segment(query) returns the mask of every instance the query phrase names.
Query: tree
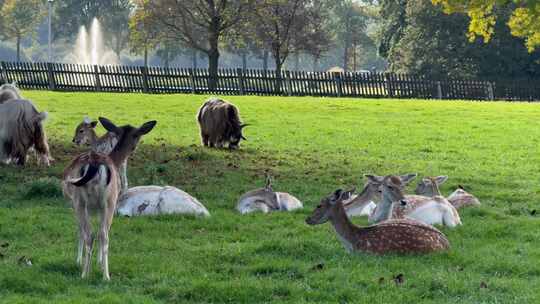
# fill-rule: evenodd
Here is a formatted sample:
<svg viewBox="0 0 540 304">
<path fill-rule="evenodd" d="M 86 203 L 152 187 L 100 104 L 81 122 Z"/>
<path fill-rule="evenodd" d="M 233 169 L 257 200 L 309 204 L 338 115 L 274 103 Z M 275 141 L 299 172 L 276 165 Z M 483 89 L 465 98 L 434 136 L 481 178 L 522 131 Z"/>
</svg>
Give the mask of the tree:
<svg viewBox="0 0 540 304">
<path fill-rule="evenodd" d="M 309 48 L 308 42 L 313 42 L 315 30 L 321 30 L 314 27 L 319 19 L 321 6 L 318 4 L 308 0 L 258 0 L 250 16 L 250 25 L 255 40 L 261 49 L 265 49 L 269 50 L 274 60 L 278 80 L 277 85 L 279 90 L 281 85 L 280 81 L 282 68 L 289 55 L 295 51 L 305 50 Z"/>
<path fill-rule="evenodd" d="M 521 39 L 512 36 L 507 26 L 501 22 L 494 27 L 494 36 L 487 44 L 477 39 L 471 43 L 463 33 L 467 30 L 467 16 L 462 14 L 447 15 L 443 13 L 440 7 L 433 6 L 429 0 L 407 0 L 405 7 L 393 6 L 394 12 L 390 10 L 384 11 L 383 20 L 389 20 L 398 16 L 401 21 L 400 26 L 386 27 L 384 31 L 392 31 L 388 34 L 399 32 L 400 34 L 389 41 L 386 47 L 388 51 L 386 54 L 393 72 L 418 74 L 437 79 L 449 77 L 454 78 L 474 78 L 491 79 L 499 77 L 504 78 L 523 78 L 538 77 L 540 73 L 540 65 L 536 63 L 540 56 L 540 52 L 528 53 Z M 498 8 L 496 12 L 501 20 L 508 20 L 512 14 L 512 10 L 508 8 Z M 384 37 L 388 32 L 383 32 Z"/>
<path fill-rule="evenodd" d="M 471 41 L 477 36 L 483 37 L 485 42 L 489 42 L 493 35 L 495 27 L 498 17 L 496 13 L 496 8 L 509 8 L 513 10 L 511 15 L 507 22 L 512 34 L 525 39 L 525 44 L 530 52 L 540 46 L 540 5 L 537 0 L 432 0 L 432 4 L 442 4 L 446 13 L 467 13 L 470 19 L 468 30 L 468 34 Z"/>
<path fill-rule="evenodd" d="M 149 1 L 145 4 L 145 8 L 152 17 L 153 22 L 161 25 L 163 29 L 163 33 L 169 39 L 175 40 L 189 47 L 204 53 L 208 56 L 210 80 L 208 84 L 210 88 L 215 88 L 217 81 L 217 75 L 219 63 L 220 51 L 219 44 L 227 37 L 227 33 L 235 26 L 239 25 L 250 5 L 252 0 L 156 0 L 154 1 Z"/>
<path fill-rule="evenodd" d="M 20 47 L 22 38 L 28 35 L 35 33 L 37 27 L 41 22 L 43 18 L 41 7 L 42 5 L 40 0 L 5 0 L 0 12 L 0 17 L 3 23 L 2 30 L 2 36 L 8 39 L 16 39 L 17 55 L 17 61 L 20 61 Z"/>
<path fill-rule="evenodd" d="M 159 42 L 159 38 L 160 31 L 156 24 L 151 21 L 148 14 L 144 9 L 144 4 L 150 0 L 139 0 L 135 2 L 136 7 L 129 21 L 129 28 L 130 32 L 129 39 L 129 43 L 131 47 L 131 51 L 136 54 L 143 54 L 144 58 L 144 66 L 148 67 L 148 49 L 156 46 Z"/>
</svg>

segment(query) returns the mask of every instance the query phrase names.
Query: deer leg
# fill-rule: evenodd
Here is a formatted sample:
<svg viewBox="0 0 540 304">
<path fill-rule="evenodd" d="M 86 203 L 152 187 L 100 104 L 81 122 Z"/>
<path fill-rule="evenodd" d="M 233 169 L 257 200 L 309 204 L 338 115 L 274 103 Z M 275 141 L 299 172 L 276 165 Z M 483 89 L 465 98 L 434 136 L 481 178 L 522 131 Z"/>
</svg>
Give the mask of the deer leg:
<svg viewBox="0 0 540 304">
<path fill-rule="evenodd" d="M 102 261 L 101 263 L 103 276 L 103 280 L 110 281 L 109 267 L 108 262 L 109 234 L 115 209 L 115 205 L 117 197 L 113 195 L 107 200 L 109 200 L 106 208 L 102 214 L 100 229 L 100 252 L 102 256 Z"/>
<path fill-rule="evenodd" d="M 86 208 L 86 206 L 81 207 L 77 213 L 79 220 L 80 226 L 82 231 L 82 235 L 84 243 L 84 257 L 83 270 L 81 276 L 82 278 L 86 278 L 90 272 L 90 266 L 94 237 L 91 232 L 90 217 Z"/>
<path fill-rule="evenodd" d="M 84 245 L 84 236 L 82 228 L 79 222 L 79 235 L 78 246 L 77 257 L 76 261 L 79 266 L 82 266 L 82 262 Z"/>
<path fill-rule="evenodd" d="M 121 193 L 125 193 L 128 189 L 127 167 L 127 161 L 125 161 L 121 164 L 120 169 L 120 173 L 121 189 Z"/>
</svg>

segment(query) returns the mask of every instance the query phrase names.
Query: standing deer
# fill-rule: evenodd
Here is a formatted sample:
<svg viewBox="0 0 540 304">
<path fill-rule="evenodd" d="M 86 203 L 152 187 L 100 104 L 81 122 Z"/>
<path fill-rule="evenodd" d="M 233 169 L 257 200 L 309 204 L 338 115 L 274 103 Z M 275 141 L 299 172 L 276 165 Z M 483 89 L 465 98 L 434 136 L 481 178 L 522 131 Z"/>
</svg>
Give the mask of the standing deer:
<svg viewBox="0 0 540 304">
<path fill-rule="evenodd" d="M 414 254 L 427 253 L 449 249 L 449 242 L 445 235 L 435 228 L 416 221 L 405 219 L 394 219 L 382 222 L 378 224 L 366 227 L 359 227 L 352 224 L 347 216 L 343 207 L 343 201 L 349 194 L 341 190 L 337 190 L 331 195 L 322 199 L 320 204 L 316 207 L 311 216 L 306 219 L 306 223 L 310 225 L 317 225 L 330 221 L 346 250 L 350 252 L 366 252 L 380 255 L 389 253 L 406 254 Z M 394 177 L 400 183 L 399 178 Z"/>
<path fill-rule="evenodd" d="M 448 202 L 453 205 L 457 209 L 469 206 L 479 206 L 480 202 L 475 196 L 465 191 L 460 184 L 457 189 L 447 197 Z M 415 191 L 416 194 L 426 196 L 432 197 L 437 195 L 441 195 L 439 189 L 438 191 L 438 186 L 446 180 L 446 176 L 439 176 L 435 178 L 424 178 L 418 185 Z"/>
<path fill-rule="evenodd" d="M 150 132 L 156 126 L 156 121 L 150 121 L 137 128 L 129 125 L 118 127 L 106 118 L 98 118 L 106 130 L 117 135 L 119 139 L 117 144 L 109 155 L 91 151 L 78 155 L 65 169 L 63 175 L 63 191 L 66 197 L 72 200 L 74 209 L 79 225 L 79 242 L 77 260 L 78 264 L 82 266 L 82 278 L 86 278 L 89 274 L 94 237 L 90 221 L 90 213 L 94 211 L 100 216 L 98 261 L 102 268 L 103 280 L 110 280 L 108 261 L 109 239 L 109 231 L 115 211 L 120 188 L 120 179 L 118 171 L 119 166 L 124 162 L 135 149 L 142 136 Z"/>
<path fill-rule="evenodd" d="M 404 188 L 401 180 L 397 177 L 387 176 L 381 181 L 379 177 L 367 175 L 371 182 L 376 183 L 381 183 L 384 187 L 384 183 L 391 177 L 394 182 L 392 187 L 386 187 L 387 191 L 393 191 L 391 196 L 383 190 L 382 199 L 377 208 L 381 210 L 376 218 L 370 218 L 370 221 L 377 222 L 394 218 L 409 218 L 417 220 L 430 225 L 439 224 L 454 227 L 461 224 L 461 220 L 459 214 L 454 206 L 447 201 L 444 197 L 440 196 L 428 197 L 416 195 L 403 195 L 402 190 Z M 392 199 L 399 196 L 399 200 Z"/>
<path fill-rule="evenodd" d="M 104 154 L 110 154 L 118 142 L 119 138 L 114 132 L 108 132 L 99 138 L 97 135 L 95 129 L 97 125 L 97 121 L 91 121 L 88 117 L 84 117 L 83 121 L 77 126 L 72 142 L 79 146 L 85 145 L 89 145 L 92 151 Z M 119 169 L 121 181 L 121 193 L 125 193 L 128 189 L 127 166 L 127 158 L 121 165 Z"/>
</svg>

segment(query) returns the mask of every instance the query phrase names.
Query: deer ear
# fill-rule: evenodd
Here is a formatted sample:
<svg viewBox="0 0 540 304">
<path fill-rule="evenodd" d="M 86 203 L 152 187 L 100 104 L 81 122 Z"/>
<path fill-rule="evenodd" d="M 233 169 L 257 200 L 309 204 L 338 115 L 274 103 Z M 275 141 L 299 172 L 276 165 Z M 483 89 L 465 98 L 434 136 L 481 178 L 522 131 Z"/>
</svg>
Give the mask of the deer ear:
<svg viewBox="0 0 540 304">
<path fill-rule="evenodd" d="M 121 135 L 122 133 L 121 129 L 118 127 L 108 119 L 103 117 L 98 117 L 99 120 L 102 125 L 107 131 L 112 132 L 118 135 Z"/>
<path fill-rule="evenodd" d="M 400 178 L 403 185 L 404 186 L 408 185 L 411 182 L 417 177 L 417 174 L 415 173 L 410 173 L 412 174 L 401 175 Z"/>
<path fill-rule="evenodd" d="M 435 178 L 435 182 L 436 181 L 438 185 L 440 185 L 447 181 L 448 177 L 449 176 L 438 176 Z"/>
<path fill-rule="evenodd" d="M 139 135 L 143 135 L 147 134 L 154 128 L 157 123 L 158 122 L 154 120 L 145 123 L 139 128 L 137 132 Z"/>
<path fill-rule="evenodd" d="M 381 176 L 371 175 L 367 174 L 369 175 L 365 175 L 369 182 L 376 184 L 380 184 L 382 183 L 384 178 Z"/>
</svg>

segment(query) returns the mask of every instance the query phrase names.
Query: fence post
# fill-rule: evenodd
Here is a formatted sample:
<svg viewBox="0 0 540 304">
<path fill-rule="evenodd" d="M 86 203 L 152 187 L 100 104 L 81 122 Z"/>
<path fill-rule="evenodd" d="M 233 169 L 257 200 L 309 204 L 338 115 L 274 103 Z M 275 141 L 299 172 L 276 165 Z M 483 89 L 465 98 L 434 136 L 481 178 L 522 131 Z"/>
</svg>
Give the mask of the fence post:
<svg viewBox="0 0 540 304">
<path fill-rule="evenodd" d="M 488 100 L 493 101 L 494 99 L 494 92 L 492 83 L 488 81 L 487 84 L 487 90 L 488 96 Z"/>
<path fill-rule="evenodd" d="M 188 70 L 190 78 L 191 91 L 194 95 L 195 94 L 197 93 L 195 83 L 194 71 L 193 68 L 189 68 Z"/>
<path fill-rule="evenodd" d="M 4 61 L 1 61 L 0 64 L 0 78 L 2 78 L 5 83 L 7 83 L 9 82 L 8 77 L 6 66 Z"/>
<path fill-rule="evenodd" d="M 93 68 L 94 72 L 95 84 L 95 91 L 101 91 L 101 83 L 99 75 L 100 73 L 98 65 L 94 65 Z"/>
<path fill-rule="evenodd" d="M 141 67 L 142 81 L 142 85 L 143 93 L 149 93 L 148 78 L 148 69 L 146 66 L 142 66 L 144 67 Z"/>
<path fill-rule="evenodd" d="M 437 99 L 441 100 L 442 98 L 442 89 L 441 82 L 439 81 L 436 82 L 437 90 Z"/>
<path fill-rule="evenodd" d="M 54 89 L 55 91 L 55 80 L 54 75 L 53 64 L 49 62 L 48 61 L 47 66 L 49 90 L 53 91 Z"/>
<path fill-rule="evenodd" d="M 285 71 L 286 85 L 287 94 L 288 96 L 292 96 L 292 86 L 290 74 L 290 71 L 286 70 L 288 71 Z"/>
<path fill-rule="evenodd" d="M 393 78 L 394 78 L 392 73 L 385 73 L 384 76 L 385 76 L 387 95 L 388 93 L 389 98 L 393 98 L 394 96 L 394 87 Z"/>
<path fill-rule="evenodd" d="M 237 68 L 237 74 L 238 88 L 240 96 L 245 94 L 244 89 L 244 81 L 243 72 L 242 68 Z"/>
<path fill-rule="evenodd" d="M 341 78 L 342 73 L 338 72 L 334 72 L 334 79 L 336 84 L 337 90 L 337 97 L 342 97 L 343 93 L 342 82 L 342 76 Z"/>
</svg>

